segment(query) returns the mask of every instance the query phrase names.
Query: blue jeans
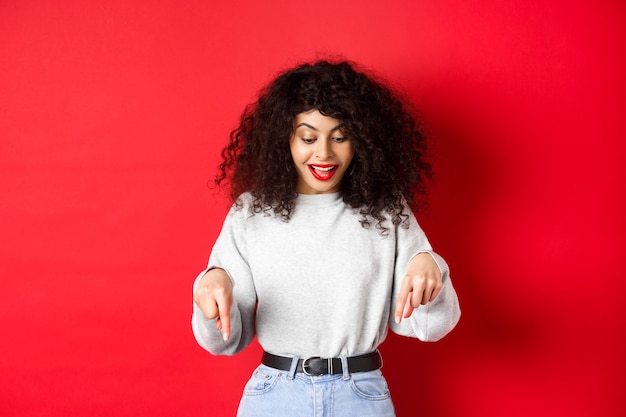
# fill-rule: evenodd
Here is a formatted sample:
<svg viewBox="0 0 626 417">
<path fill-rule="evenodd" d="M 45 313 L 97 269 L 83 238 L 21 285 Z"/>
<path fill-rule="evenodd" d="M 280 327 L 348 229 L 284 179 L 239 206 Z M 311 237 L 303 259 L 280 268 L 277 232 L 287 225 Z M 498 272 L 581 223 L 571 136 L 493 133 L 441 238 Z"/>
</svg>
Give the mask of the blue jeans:
<svg viewBox="0 0 626 417">
<path fill-rule="evenodd" d="M 339 375 L 310 376 L 292 371 L 284 371 L 260 365 L 247 383 L 238 410 L 237 417 L 396 417 L 387 384 L 380 370 Z"/>
</svg>

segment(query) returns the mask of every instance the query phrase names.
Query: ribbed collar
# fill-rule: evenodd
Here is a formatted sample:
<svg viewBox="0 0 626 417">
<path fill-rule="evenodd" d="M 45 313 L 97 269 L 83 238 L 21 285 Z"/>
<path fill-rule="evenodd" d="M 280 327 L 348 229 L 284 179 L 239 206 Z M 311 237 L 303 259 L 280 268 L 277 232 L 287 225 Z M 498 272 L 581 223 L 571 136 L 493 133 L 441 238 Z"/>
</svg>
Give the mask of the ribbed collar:
<svg viewBox="0 0 626 417">
<path fill-rule="evenodd" d="M 296 205 L 298 206 L 317 207 L 334 205 L 335 204 L 342 201 L 342 197 L 340 192 L 335 193 L 317 194 L 298 194 L 298 197 L 296 199 Z"/>
</svg>

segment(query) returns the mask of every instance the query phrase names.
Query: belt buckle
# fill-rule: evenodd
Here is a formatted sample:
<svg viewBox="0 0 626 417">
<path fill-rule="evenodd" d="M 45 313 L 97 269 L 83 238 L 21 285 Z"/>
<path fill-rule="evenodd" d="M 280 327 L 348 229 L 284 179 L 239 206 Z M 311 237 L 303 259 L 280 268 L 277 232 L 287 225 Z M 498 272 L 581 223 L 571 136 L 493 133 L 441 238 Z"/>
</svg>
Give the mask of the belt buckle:
<svg viewBox="0 0 626 417">
<path fill-rule="evenodd" d="M 310 358 L 303 359 L 302 366 L 303 373 L 308 376 L 321 376 L 325 374 L 323 373 L 310 373 L 308 370 L 308 365 L 309 367 L 308 361 L 321 359 L 323 358 L 317 357 L 308 357 Z M 333 371 L 332 366 L 332 358 L 328 358 L 326 359 L 327 363 L 327 369 L 328 373 L 332 374 Z"/>
</svg>

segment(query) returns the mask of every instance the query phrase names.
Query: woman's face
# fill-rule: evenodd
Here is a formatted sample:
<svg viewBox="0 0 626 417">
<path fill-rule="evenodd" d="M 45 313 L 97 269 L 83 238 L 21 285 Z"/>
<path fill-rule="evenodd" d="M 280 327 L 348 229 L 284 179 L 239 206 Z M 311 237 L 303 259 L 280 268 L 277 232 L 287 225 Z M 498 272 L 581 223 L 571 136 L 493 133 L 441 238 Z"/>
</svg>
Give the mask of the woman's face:
<svg viewBox="0 0 626 417">
<path fill-rule="evenodd" d="M 323 115 L 316 109 L 298 114 L 294 119 L 293 126 L 293 133 L 290 139 L 291 155 L 298 173 L 298 179 L 296 191 L 301 194 L 321 194 L 338 192 L 344 175 L 353 158 L 354 152 L 352 141 L 346 134 L 344 125 L 338 120 Z"/>
</svg>

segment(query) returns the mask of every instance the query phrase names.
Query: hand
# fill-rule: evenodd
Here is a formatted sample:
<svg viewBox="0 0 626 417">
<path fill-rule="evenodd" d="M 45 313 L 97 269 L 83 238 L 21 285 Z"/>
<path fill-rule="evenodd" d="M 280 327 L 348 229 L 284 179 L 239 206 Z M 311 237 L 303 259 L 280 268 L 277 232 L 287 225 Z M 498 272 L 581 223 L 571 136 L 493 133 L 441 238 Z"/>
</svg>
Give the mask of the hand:
<svg viewBox="0 0 626 417">
<path fill-rule="evenodd" d="M 215 268 L 210 270 L 201 278 L 193 297 L 195 303 L 201 310 L 207 319 L 217 319 L 215 325 L 216 329 L 222 332 L 222 336 L 225 342 L 229 338 L 230 332 L 230 309 L 233 302 L 232 289 L 232 283 L 227 273 L 223 269 Z"/>
<path fill-rule="evenodd" d="M 437 297 L 443 287 L 441 273 L 437 264 L 429 253 L 421 253 L 413 257 L 410 261 L 404 278 L 401 284 L 400 293 L 397 300 L 395 309 L 394 318 L 396 323 L 400 323 L 402 319 L 410 317 L 415 309 L 432 301 Z"/>
</svg>

